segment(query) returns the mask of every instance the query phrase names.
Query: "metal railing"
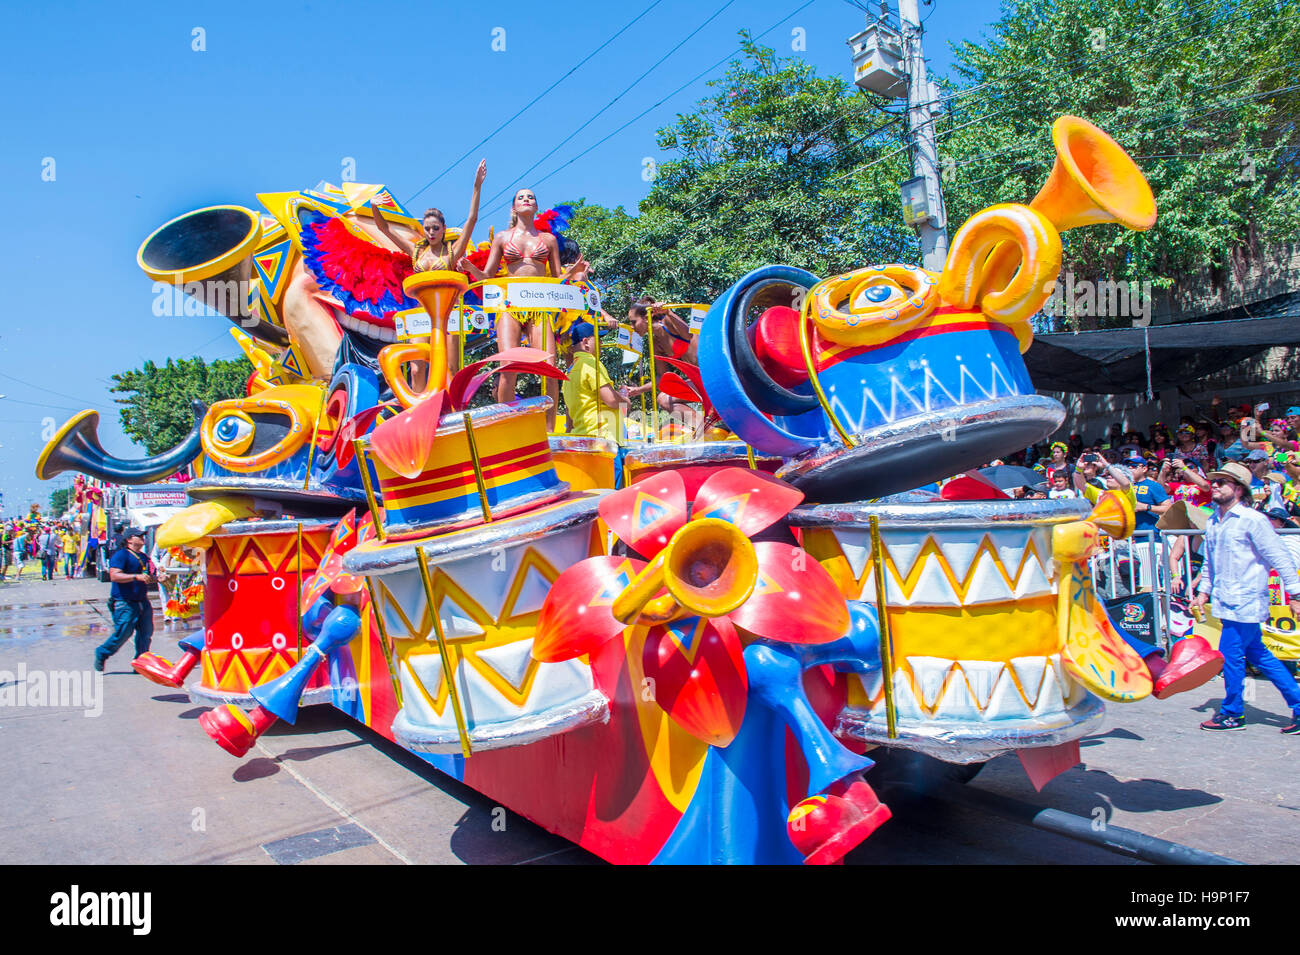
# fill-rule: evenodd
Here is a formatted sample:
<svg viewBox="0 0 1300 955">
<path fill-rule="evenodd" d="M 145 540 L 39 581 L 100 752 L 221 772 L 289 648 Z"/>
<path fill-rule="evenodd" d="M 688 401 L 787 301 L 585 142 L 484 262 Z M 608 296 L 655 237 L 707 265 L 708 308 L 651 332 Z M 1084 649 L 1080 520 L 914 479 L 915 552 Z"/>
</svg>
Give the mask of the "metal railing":
<svg viewBox="0 0 1300 955">
<path fill-rule="evenodd" d="M 1153 593 L 1154 638 L 1158 646 L 1167 650 L 1171 641 L 1169 622 L 1171 598 L 1189 602 L 1194 593 L 1193 585 L 1200 568 L 1194 564 L 1193 557 L 1199 555 L 1205 530 L 1193 529 L 1148 530 L 1135 532 L 1128 540 L 1110 540 L 1105 550 L 1091 558 L 1093 577 L 1099 594 L 1108 601 L 1123 596 Z M 1175 571 L 1172 556 L 1178 540 L 1185 541 Z M 1300 528 L 1278 530 L 1284 536 L 1300 535 Z M 1172 586 L 1176 579 L 1181 586 L 1176 593 Z M 1126 561 L 1127 567 L 1119 566 Z"/>
</svg>

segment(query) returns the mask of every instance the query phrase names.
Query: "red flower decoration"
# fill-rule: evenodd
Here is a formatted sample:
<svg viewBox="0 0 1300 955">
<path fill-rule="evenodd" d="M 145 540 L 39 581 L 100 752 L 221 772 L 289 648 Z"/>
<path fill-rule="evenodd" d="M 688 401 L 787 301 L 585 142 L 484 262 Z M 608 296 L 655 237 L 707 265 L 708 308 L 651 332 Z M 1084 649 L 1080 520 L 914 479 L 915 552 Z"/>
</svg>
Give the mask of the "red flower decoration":
<svg viewBox="0 0 1300 955">
<path fill-rule="evenodd" d="M 536 659 L 550 663 L 590 654 L 631 626 L 647 627 L 642 662 L 658 705 L 682 728 L 713 745 L 727 746 L 739 731 L 749 687 L 742 655 L 747 637 L 808 644 L 839 640 L 849 629 L 848 607 L 829 573 L 801 549 L 788 544 L 747 540 L 780 520 L 803 499 L 801 492 L 761 472 L 729 467 L 707 478 L 688 508 L 684 483 L 677 472 L 661 472 L 602 499 L 599 516 L 624 543 L 644 557 L 602 557 L 587 559 L 564 572 L 554 583 L 542 607 L 532 652 Z"/>
</svg>

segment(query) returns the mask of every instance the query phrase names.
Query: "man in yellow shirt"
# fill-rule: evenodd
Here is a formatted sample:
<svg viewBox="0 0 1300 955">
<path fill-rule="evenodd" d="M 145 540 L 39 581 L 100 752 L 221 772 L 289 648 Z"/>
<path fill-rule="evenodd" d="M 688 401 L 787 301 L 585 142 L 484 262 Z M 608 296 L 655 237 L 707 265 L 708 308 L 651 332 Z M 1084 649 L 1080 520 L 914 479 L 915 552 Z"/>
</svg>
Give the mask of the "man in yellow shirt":
<svg viewBox="0 0 1300 955">
<path fill-rule="evenodd" d="M 1091 503 L 1096 504 L 1103 490 L 1092 481 L 1100 474 L 1104 474 L 1106 489 L 1120 492 L 1128 498 L 1130 505 L 1136 505 L 1136 498 L 1130 473 L 1127 469 L 1109 463 L 1099 454 L 1095 452 L 1084 453 L 1079 459 L 1073 475 L 1074 487 Z"/>
<path fill-rule="evenodd" d="M 65 527 L 61 535 L 64 563 L 64 570 L 65 578 L 72 579 L 74 567 L 79 549 L 79 541 L 77 535 L 69 528 Z"/>
<path fill-rule="evenodd" d="M 574 349 L 574 357 L 567 380 L 562 385 L 561 390 L 568 412 L 571 434 L 593 436 L 618 440 L 620 433 L 620 415 L 626 411 L 629 401 L 625 391 L 615 389 L 607 372 L 595 353 L 595 329 L 589 322 L 576 322 L 570 331 Z"/>
</svg>

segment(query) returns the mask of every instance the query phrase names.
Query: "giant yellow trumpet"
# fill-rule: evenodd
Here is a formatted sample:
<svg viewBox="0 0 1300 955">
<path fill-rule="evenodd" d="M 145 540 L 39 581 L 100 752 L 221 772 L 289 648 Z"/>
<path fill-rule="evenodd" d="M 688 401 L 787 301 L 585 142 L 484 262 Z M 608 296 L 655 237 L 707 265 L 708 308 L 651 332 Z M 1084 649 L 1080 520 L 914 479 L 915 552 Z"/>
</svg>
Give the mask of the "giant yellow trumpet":
<svg viewBox="0 0 1300 955">
<path fill-rule="evenodd" d="M 1058 156 L 1048 180 L 1029 205 L 997 205 L 967 220 L 954 238 L 938 291 L 945 303 L 966 307 L 977 304 L 986 315 L 1015 329 L 1023 352 L 1033 339 L 1027 321 L 1049 298 L 1060 270 L 1061 247 L 1059 233 L 1079 226 L 1115 222 L 1137 231 L 1149 230 L 1156 220 L 1156 205 L 1151 189 L 1135 163 L 1115 141 L 1088 121 L 1066 114 L 1053 124 L 1053 142 Z"/>
</svg>

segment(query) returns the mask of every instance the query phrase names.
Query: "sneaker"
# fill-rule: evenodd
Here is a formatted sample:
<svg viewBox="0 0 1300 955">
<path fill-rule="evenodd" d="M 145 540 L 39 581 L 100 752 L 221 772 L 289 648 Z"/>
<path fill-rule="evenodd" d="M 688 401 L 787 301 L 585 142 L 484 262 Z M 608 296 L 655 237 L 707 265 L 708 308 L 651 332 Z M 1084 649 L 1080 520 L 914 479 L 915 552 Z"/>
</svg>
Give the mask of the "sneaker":
<svg viewBox="0 0 1300 955">
<path fill-rule="evenodd" d="M 1281 728 L 1280 732 L 1284 734 L 1293 735 L 1300 735 L 1300 713 L 1293 713 L 1290 724 Z"/>
<path fill-rule="evenodd" d="M 1217 712 L 1214 717 L 1200 724 L 1202 729 L 1211 730 L 1233 730 L 1245 728 L 1246 722 L 1243 716 L 1235 716 Z"/>
<path fill-rule="evenodd" d="M 96 657 L 94 664 L 95 671 L 100 672 L 104 672 L 104 661 Z"/>
</svg>

